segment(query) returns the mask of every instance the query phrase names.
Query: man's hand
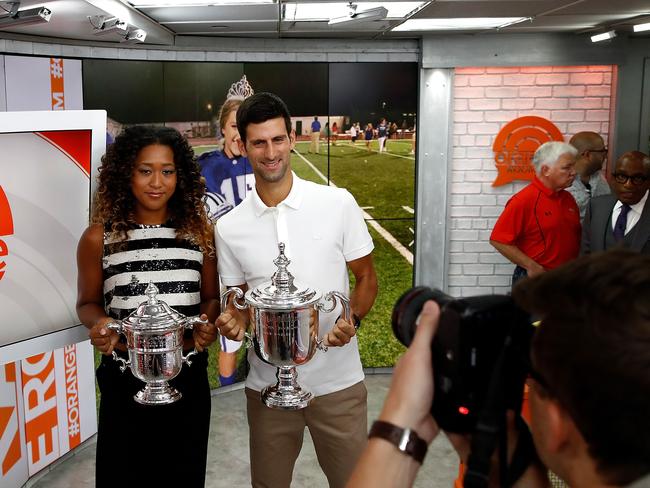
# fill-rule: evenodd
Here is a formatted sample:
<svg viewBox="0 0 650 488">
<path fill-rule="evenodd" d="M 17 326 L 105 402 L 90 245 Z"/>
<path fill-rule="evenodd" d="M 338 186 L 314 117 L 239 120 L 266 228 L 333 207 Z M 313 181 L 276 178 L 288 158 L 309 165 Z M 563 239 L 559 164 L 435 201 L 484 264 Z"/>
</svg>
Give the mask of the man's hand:
<svg viewBox="0 0 650 488">
<path fill-rule="evenodd" d="M 245 338 L 246 324 L 240 312 L 236 311 L 230 306 L 217 318 L 216 325 L 221 335 L 231 340 L 241 341 Z"/>
<path fill-rule="evenodd" d="M 340 317 L 332 328 L 325 337 L 324 342 L 326 346 L 340 347 L 346 345 L 356 334 L 356 330 L 353 324 Z"/>
<path fill-rule="evenodd" d="M 390 388 L 381 413 L 378 419 L 392 423 L 400 427 L 413 429 L 423 440 L 429 443 L 435 438 L 439 431 L 438 427 L 430 413 L 434 392 L 431 344 L 438 325 L 440 310 L 437 304 L 432 301 L 426 301 L 417 322 L 417 329 L 413 340 L 409 348 L 398 362 L 394 370 Z"/>
<path fill-rule="evenodd" d="M 535 262 L 532 263 L 534 264 L 532 264 L 527 267 L 526 268 L 528 277 L 532 278 L 533 277 L 541 274 L 546 272 L 546 269 L 542 266 Z"/>
<path fill-rule="evenodd" d="M 193 324 L 193 335 L 195 347 L 197 351 L 201 352 L 210 345 L 216 341 L 218 329 L 214 324 L 208 323 L 197 323 L 199 322 Z M 206 314 L 202 314 L 200 318 L 203 320 L 208 320 L 208 316 Z"/>
<path fill-rule="evenodd" d="M 89 331 L 89 337 L 93 346 L 104 355 L 111 355 L 115 346 L 119 341 L 119 334 L 105 326 L 114 320 L 109 317 L 106 317 L 99 320 Z"/>
</svg>

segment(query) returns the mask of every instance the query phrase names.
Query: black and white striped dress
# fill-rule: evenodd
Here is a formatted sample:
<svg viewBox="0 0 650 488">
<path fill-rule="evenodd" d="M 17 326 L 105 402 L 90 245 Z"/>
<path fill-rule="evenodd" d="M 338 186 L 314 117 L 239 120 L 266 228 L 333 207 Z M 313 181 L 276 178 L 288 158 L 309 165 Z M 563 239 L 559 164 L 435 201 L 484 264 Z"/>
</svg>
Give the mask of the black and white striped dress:
<svg viewBox="0 0 650 488">
<path fill-rule="evenodd" d="M 140 227 L 129 231 L 127 241 L 122 241 L 105 233 L 104 238 L 103 275 L 104 281 L 103 290 L 106 313 L 116 319 L 123 319 L 136 309 L 139 304 L 146 300 L 145 289 L 151 280 L 159 289 L 158 298 L 166 302 L 170 307 L 187 316 L 198 315 L 200 308 L 200 285 L 203 254 L 198 245 L 183 239 L 176 239 L 176 232 L 174 228 L 163 225 L 149 226 L 141 225 Z"/>
</svg>

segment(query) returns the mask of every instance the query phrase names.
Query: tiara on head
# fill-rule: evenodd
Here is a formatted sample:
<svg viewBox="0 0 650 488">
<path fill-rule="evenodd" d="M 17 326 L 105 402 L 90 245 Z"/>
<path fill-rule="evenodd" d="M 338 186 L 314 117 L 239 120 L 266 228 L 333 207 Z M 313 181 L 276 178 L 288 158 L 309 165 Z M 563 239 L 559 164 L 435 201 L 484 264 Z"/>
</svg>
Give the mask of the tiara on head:
<svg viewBox="0 0 650 488">
<path fill-rule="evenodd" d="M 254 94 L 254 90 L 247 80 L 246 75 L 243 75 L 241 79 L 237 82 L 233 83 L 228 91 L 226 99 L 237 98 L 242 98 L 244 99 Z"/>
</svg>

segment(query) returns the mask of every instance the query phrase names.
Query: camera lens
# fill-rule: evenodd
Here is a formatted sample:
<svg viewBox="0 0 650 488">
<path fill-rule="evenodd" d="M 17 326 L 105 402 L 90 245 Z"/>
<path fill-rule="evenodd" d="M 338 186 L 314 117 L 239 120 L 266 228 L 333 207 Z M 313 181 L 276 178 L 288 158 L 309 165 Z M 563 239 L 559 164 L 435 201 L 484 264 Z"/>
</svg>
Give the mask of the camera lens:
<svg viewBox="0 0 650 488">
<path fill-rule="evenodd" d="M 432 289 L 424 286 L 419 286 L 406 291 L 397 301 L 394 307 L 392 315 L 392 326 L 395 337 L 404 345 L 408 347 L 411 343 L 415 334 L 416 325 L 416 321 L 425 302 L 431 299 L 435 299 L 436 295 Z"/>
</svg>

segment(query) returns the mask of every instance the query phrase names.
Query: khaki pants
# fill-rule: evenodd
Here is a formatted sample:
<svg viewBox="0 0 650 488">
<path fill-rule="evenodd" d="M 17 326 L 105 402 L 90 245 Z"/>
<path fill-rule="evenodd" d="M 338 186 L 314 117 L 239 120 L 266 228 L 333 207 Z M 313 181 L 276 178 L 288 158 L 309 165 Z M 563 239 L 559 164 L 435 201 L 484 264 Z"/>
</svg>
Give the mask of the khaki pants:
<svg viewBox="0 0 650 488">
<path fill-rule="evenodd" d="M 246 388 L 247 408 L 249 428 L 252 488 L 290 488 L 294 465 L 302 446 L 305 427 L 309 428 L 314 443 L 318 461 L 328 480 L 330 488 L 343 488 L 367 442 L 367 391 L 362 381 L 346 389 L 326 395 L 316 397 L 307 408 L 295 411 L 274 410 L 265 406 L 261 401 L 259 392 Z"/>
<path fill-rule="evenodd" d="M 312 132 L 311 135 L 311 140 L 309 152 L 318 154 L 319 152 L 320 136 L 320 132 Z"/>
</svg>

